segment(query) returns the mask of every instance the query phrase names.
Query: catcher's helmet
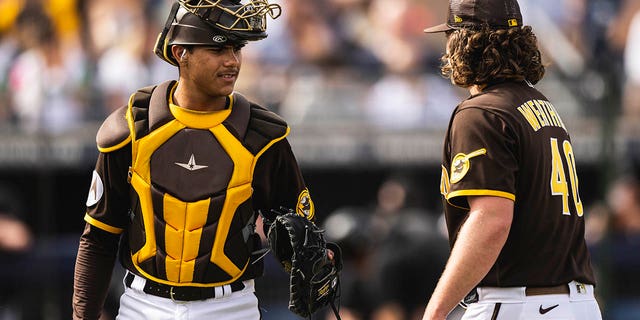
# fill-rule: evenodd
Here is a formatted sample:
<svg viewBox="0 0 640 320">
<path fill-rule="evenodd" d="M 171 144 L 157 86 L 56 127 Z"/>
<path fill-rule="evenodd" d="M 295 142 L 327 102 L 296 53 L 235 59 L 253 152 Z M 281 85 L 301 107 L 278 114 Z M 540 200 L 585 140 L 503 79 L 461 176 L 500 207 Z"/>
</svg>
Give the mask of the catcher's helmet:
<svg viewBox="0 0 640 320">
<path fill-rule="evenodd" d="M 275 19 L 281 14 L 281 7 L 277 4 L 271 4 L 266 0 L 251 0 L 246 4 L 241 4 L 239 0 L 178 0 L 173 5 L 162 32 L 158 36 L 154 50 L 159 57 L 173 65 L 178 65 L 170 50 L 171 46 L 176 44 L 187 45 L 221 46 L 231 44 L 236 44 L 263 39 L 267 37 L 266 30 L 266 14 Z"/>
</svg>

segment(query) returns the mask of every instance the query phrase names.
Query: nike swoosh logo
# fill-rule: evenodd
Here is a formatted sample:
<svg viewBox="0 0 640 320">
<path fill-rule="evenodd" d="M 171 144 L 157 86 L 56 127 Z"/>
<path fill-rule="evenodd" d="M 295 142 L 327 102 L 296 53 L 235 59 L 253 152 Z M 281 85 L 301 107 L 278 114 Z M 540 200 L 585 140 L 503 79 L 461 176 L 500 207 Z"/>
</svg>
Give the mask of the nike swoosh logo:
<svg viewBox="0 0 640 320">
<path fill-rule="evenodd" d="M 545 314 L 557 307 L 560 305 L 558 304 L 551 306 L 547 308 L 543 308 L 541 304 L 539 308 L 539 313 L 541 314 Z"/>
<path fill-rule="evenodd" d="M 190 171 L 193 171 L 206 168 L 209 166 L 203 165 L 198 165 L 196 164 L 194 154 L 192 154 L 189 159 L 188 163 L 180 163 L 176 162 L 173 164 L 175 164 L 186 169 Z"/>
</svg>

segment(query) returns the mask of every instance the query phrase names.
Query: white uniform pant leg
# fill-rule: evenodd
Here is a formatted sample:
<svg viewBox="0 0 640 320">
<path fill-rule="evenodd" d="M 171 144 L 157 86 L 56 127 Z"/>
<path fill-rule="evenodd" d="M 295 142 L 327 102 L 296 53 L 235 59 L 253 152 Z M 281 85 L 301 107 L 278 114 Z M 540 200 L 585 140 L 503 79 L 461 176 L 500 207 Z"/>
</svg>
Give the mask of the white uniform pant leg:
<svg viewBox="0 0 640 320">
<path fill-rule="evenodd" d="M 258 305 L 258 299 L 254 293 L 255 289 L 253 280 L 244 281 L 245 287 L 244 289 L 219 298 L 214 298 L 200 301 L 180 302 L 176 302 L 170 299 L 150 295 L 138 290 L 126 287 L 124 292 L 120 299 L 120 307 L 116 320 L 183 320 L 206 319 L 245 320 L 259 320 L 261 317 Z"/>
<path fill-rule="evenodd" d="M 535 320 L 539 319 L 550 320 L 602 320 L 601 312 L 593 294 L 593 287 L 581 285 L 584 291 L 580 292 L 576 289 L 577 283 L 573 282 L 570 285 L 570 294 L 558 294 L 531 296 L 525 296 L 525 287 L 511 288 L 478 288 L 479 301 L 469 305 L 461 320 Z"/>
</svg>

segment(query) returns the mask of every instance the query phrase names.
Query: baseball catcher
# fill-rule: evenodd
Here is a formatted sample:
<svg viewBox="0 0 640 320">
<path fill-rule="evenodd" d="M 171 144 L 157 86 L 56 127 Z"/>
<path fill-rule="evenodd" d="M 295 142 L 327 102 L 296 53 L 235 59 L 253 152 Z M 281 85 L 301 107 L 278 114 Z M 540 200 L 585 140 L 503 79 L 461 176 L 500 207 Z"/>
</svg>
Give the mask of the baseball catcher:
<svg viewBox="0 0 640 320">
<path fill-rule="evenodd" d="M 178 67 L 178 79 L 172 79 L 137 90 L 127 102 L 106 118 L 96 137 L 99 153 L 86 203 L 85 230 L 80 240 L 74 275 L 73 318 L 77 320 L 96 320 L 100 318 L 116 258 L 126 270 L 117 318 L 121 320 L 148 320 L 184 318 L 197 319 L 257 320 L 262 318 L 258 298 L 255 294 L 255 279 L 263 274 L 262 244 L 255 230 L 257 211 L 283 207 L 292 208 L 309 219 L 313 218 L 314 206 L 287 137 L 291 130 L 284 119 L 262 106 L 251 101 L 235 90 L 235 84 L 241 72 L 243 47 L 267 37 L 266 20 L 280 15 L 280 6 L 263 0 L 207 0 L 174 0 L 163 30 L 158 36 L 154 52 L 164 61 Z M 317 293 L 316 297 L 333 296 L 333 290 Z"/>
<path fill-rule="evenodd" d="M 339 273 L 342 268 L 342 260 L 340 247 L 334 243 L 326 242 L 324 238 L 324 231 L 318 228 L 313 222 L 289 209 L 281 208 L 281 211 L 271 210 L 275 217 L 271 220 L 265 216 L 265 229 L 270 246 L 275 256 L 290 276 L 290 288 L 289 309 L 297 315 L 310 318 L 313 313 L 326 305 L 330 305 L 338 320 L 339 314 L 334 302 L 339 297 Z"/>
</svg>

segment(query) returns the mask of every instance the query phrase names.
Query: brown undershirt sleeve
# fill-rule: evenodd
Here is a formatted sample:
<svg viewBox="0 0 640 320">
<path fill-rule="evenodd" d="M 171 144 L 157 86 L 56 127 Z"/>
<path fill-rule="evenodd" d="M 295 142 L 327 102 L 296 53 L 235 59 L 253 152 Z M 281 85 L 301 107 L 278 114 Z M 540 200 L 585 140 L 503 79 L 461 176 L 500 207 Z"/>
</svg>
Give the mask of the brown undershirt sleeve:
<svg viewBox="0 0 640 320">
<path fill-rule="evenodd" d="M 73 319 L 77 320 L 82 319 L 97 320 L 100 316 L 108 290 L 113 269 L 117 253 L 120 235 L 112 234 L 95 227 L 87 223 L 80 240 L 74 275 L 74 292 L 72 301 L 73 313 Z"/>
</svg>

